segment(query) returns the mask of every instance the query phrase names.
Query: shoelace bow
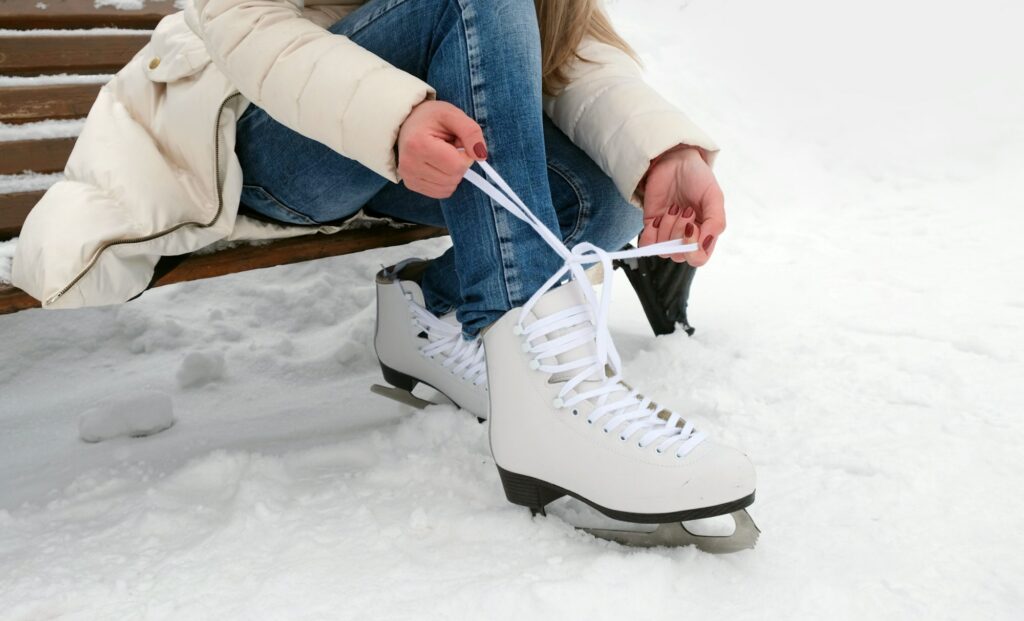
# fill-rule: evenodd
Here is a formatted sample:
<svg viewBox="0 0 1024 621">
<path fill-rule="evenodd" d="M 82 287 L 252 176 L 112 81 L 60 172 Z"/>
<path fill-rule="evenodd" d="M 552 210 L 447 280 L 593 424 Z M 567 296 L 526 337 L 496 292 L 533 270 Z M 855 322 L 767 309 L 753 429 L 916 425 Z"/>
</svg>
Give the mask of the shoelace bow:
<svg viewBox="0 0 1024 621">
<path fill-rule="evenodd" d="M 586 419 L 591 425 L 604 418 L 603 431 L 608 433 L 619 428 L 619 438 L 624 441 L 643 431 L 637 445 L 643 449 L 660 440 L 655 450 L 661 454 L 676 444 L 676 457 L 683 457 L 707 437 L 677 413 L 662 409 L 649 398 L 624 383 L 621 376 L 621 359 L 608 330 L 614 260 L 695 251 L 698 245 L 675 240 L 627 250 L 608 252 L 588 242 L 580 243 L 570 250 L 555 233 L 539 220 L 493 168 L 486 161 L 478 161 L 487 178 L 469 168 L 464 177 L 514 216 L 531 226 L 564 261 L 564 265 L 544 283 L 524 305 L 514 332 L 524 338 L 523 350 L 535 356 L 530 364 L 532 369 L 567 378 L 553 403 L 556 408 L 571 408 L 572 415 L 580 415 L 576 405 L 588 400 L 595 406 Z M 579 289 L 586 302 L 537 319 L 527 326 L 522 322 L 543 295 L 567 278 Z M 599 263 L 604 267 L 600 299 L 591 286 L 585 272 L 587 266 Z M 560 363 L 557 357 L 589 343 L 596 344 L 593 355 Z"/>
<path fill-rule="evenodd" d="M 405 294 L 417 328 L 427 335 L 428 343 L 420 347 L 421 354 L 431 359 L 439 355 L 444 355 L 441 365 L 462 379 L 478 386 L 486 382 L 486 365 L 481 339 L 466 340 L 462 336 L 461 328 L 444 321 L 414 301 L 411 295 Z"/>
</svg>

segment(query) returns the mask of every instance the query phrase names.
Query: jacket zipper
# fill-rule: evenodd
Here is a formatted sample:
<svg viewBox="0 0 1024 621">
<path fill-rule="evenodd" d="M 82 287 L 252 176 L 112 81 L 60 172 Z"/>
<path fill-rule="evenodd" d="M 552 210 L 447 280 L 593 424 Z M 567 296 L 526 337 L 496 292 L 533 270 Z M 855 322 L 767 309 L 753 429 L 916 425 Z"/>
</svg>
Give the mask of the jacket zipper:
<svg viewBox="0 0 1024 621">
<path fill-rule="evenodd" d="M 77 276 L 58 292 L 47 298 L 45 304 L 49 305 L 55 302 L 77 284 L 95 264 L 104 250 L 116 245 L 130 244 L 146 242 L 166 235 L 186 226 L 196 226 L 200 228 L 209 228 L 220 218 L 223 208 L 222 185 L 220 163 L 220 122 L 223 111 L 227 104 L 242 94 L 236 92 L 222 101 L 217 112 L 214 130 L 215 154 L 215 176 L 217 203 L 217 208 L 213 219 L 206 223 L 193 221 L 180 223 L 160 232 L 141 237 L 120 239 L 105 243 L 95 252 L 90 260 Z"/>
</svg>

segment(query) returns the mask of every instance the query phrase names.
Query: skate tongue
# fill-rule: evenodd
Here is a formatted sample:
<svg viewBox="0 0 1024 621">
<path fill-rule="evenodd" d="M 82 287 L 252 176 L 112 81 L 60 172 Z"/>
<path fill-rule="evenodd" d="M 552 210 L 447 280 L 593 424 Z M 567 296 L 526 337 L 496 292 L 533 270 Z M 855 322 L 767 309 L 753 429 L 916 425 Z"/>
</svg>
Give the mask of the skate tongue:
<svg viewBox="0 0 1024 621">
<path fill-rule="evenodd" d="M 587 306 L 588 302 L 576 283 L 566 283 L 553 289 L 538 299 L 531 312 L 535 319 L 543 318 L 575 306 Z M 596 345 L 592 340 L 581 345 L 561 353 L 554 357 L 558 364 L 564 364 L 591 357 L 596 356 Z M 553 330 L 545 337 L 546 341 L 554 340 L 571 332 L 582 329 L 581 325 Z M 552 382 L 562 382 L 566 381 L 579 373 L 579 369 L 552 374 Z M 603 378 L 593 377 L 587 379 L 584 383 L 603 381 Z M 590 283 L 583 283 L 584 286 L 590 286 Z"/>
</svg>

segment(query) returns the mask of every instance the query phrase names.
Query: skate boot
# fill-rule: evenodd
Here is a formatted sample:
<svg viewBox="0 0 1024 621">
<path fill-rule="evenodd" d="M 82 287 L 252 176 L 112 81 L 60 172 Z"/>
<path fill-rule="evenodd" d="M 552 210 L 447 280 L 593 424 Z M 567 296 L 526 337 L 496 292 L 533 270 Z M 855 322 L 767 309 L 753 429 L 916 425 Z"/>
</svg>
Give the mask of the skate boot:
<svg viewBox="0 0 1024 621">
<path fill-rule="evenodd" d="M 483 420 L 487 415 L 488 403 L 484 355 L 480 338 L 467 342 L 461 335 L 461 326 L 452 313 L 439 318 L 425 308 L 423 294 L 417 280 L 429 261 L 410 259 L 379 272 L 376 277 L 377 297 L 377 319 L 374 343 L 384 378 L 391 387 L 373 385 L 371 391 L 415 407 L 424 407 L 432 404 L 413 395 L 412 390 L 421 382 L 441 393 L 456 405 Z"/>
<path fill-rule="evenodd" d="M 569 250 L 525 206 L 486 163 L 480 164 L 504 194 L 471 170 L 466 177 L 505 208 L 528 223 L 565 259 L 565 264 L 522 307 L 511 310 L 484 332 L 490 402 L 489 420 L 491 449 L 508 500 L 542 514 L 547 504 L 564 496 L 572 496 L 613 519 L 636 524 L 659 524 L 653 532 L 586 529 L 594 535 L 629 545 L 694 545 L 711 552 L 728 552 L 753 547 L 759 531 L 744 509 L 754 502 L 756 481 L 753 465 L 743 453 L 713 441 L 677 413 L 663 407 L 622 379 L 620 359 L 608 329 L 613 260 L 693 250 L 697 246 L 671 242 L 611 253 L 584 242 Z M 731 514 L 736 524 L 736 531 L 728 537 L 694 535 L 681 522 Z M 599 295 L 585 278 L 584 267 L 596 263 L 604 265 L 605 278 Z"/>
</svg>

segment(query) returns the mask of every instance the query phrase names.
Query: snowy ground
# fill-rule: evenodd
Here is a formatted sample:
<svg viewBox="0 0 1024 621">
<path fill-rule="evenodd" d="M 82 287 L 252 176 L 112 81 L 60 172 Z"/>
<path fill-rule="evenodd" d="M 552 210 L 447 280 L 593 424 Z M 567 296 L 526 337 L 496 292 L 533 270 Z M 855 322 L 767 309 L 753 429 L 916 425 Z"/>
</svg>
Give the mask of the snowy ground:
<svg viewBox="0 0 1024 621">
<path fill-rule="evenodd" d="M 635 551 L 592 540 L 557 518 L 535 518 L 505 502 L 487 448 L 486 427 L 444 406 L 418 414 L 367 392 L 378 376 L 371 348 L 374 272 L 381 263 L 442 249 L 440 241 L 158 289 L 121 308 L 49 313 L 34 310 L 0 318 L 0 619 L 105 619 L 680 619 L 1013 619 L 1024 610 L 1020 483 L 1024 460 L 1024 249 L 1024 194 L 1017 185 L 1024 166 L 1024 48 L 1017 32 L 1024 10 L 1011 2 L 863 2 L 666 0 L 612 5 L 616 18 L 647 59 L 650 74 L 724 144 L 718 171 L 729 200 L 730 228 L 713 263 L 697 276 L 691 316 L 699 333 L 652 339 L 624 279 L 619 283 L 613 328 L 633 378 L 700 420 L 712 434 L 745 448 L 759 467 L 758 501 L 751 510 L 764 532 L 757 550 L 716 558 L 688 549 Z M 78 417 L 99 400 L 150 391 L 171 396 L 176 424 L 155 437 L 86 444 L 78 439 Z"/>
</svg>

